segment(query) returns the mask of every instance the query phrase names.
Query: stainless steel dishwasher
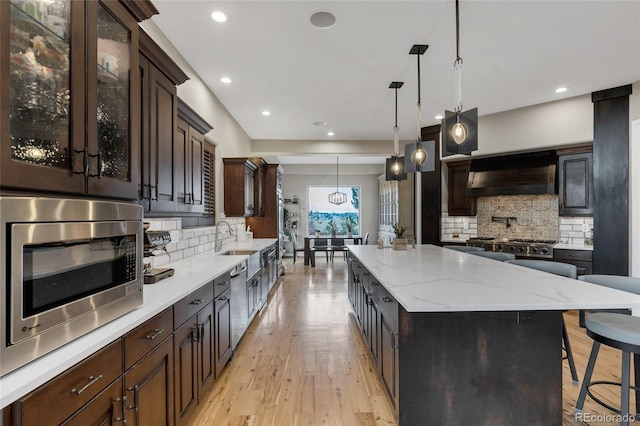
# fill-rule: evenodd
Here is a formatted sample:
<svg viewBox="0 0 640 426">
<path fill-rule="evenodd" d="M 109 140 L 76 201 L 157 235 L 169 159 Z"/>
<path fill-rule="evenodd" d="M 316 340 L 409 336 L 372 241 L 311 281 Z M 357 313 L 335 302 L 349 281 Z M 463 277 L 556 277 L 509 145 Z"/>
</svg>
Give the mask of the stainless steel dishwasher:
<svg viewBox="0 0 640 426">
<path fill-rule="evenodd" d="M 234 268 L 231 273 L 231 298 L 230 302 L 231 316 L 232 344 L 232 349 L 234 349 L 241 338 L 248 325 L 248 307 L 246 286 L 247 274 L 247 261 L 243 261 Z"/>
</svg>

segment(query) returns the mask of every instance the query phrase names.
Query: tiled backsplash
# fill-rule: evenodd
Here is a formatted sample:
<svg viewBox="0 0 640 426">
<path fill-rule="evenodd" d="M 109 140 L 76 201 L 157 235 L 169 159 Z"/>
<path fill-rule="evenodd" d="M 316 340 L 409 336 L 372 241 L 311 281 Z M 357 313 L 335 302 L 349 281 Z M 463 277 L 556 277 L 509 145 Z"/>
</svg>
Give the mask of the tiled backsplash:
<svg viewBox="0 0 640 426">
<path fill-rule="evenodd" d="M 519 195 L 484 197 L 478 197 L 477 202 L 478 236 L 483 237 L 512 238 L 553 240 L 559 241 L 559 229 L 558 196 L 553 194 L 546 195 Z M 517 219 L 511 222 L 511 226 L 507 227 L 505 223 L 493 222 L 491 217 L 514 217 Z"/>
<path fill-rule="evenodd" d="M 477 217 L 457 216 L 450 216 L 442 212 L 442 241 L 458 240 L 463 241 L 477 236 L 482 237 L 539 239 L 548 239 L 570 244 L 585 244 L 590 236 L 593 225 L 593 217 L 559 217 L 558 212 L 558 195 L 515 195 L 511 196 L 480 197 L 477 201 Z M 504 223 L 492 222 L 492 216 L 507 217 L 516 217 L 508 229 Z"/>
<path fill-rule="evenodd" d="M 215 237 L 215 226 L 211 226 L 182 229 L 182 223 L 180 218 L 165 218 L 159 219 L 145 218 L 144 221 L 150 223 L 150 230 L 166 230 L 170 232 L 172 242 L 167 245 L 167 250 L 168 254 L 162 251 L 156 251 L 154 256 L 144 258 L 144 263 L 151 263 L 152 267 L 158 267 L 167 263 L 189 257 L 207 251 L 213 250 Z M 225 240 L 235 241 L 237 237 L 229 235 L 229 229 L 226 225 L 222 225 L 220 230 L 219 239 L 223 239 L 223 245 L 230 242 Z M 239 224 L 245 227 L 245 218 L 224 218 L 233 227 L 235 232 Z"/>
</svg>

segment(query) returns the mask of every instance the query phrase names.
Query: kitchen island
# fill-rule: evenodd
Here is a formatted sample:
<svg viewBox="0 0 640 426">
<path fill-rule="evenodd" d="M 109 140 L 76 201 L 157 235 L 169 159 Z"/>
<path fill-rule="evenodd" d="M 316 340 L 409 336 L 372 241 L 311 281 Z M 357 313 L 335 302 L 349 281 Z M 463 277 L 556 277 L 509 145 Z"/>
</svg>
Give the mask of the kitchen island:
<svg viewBox="0 0 640 426">
<path fill-rule="evenodd" d="M 469 254 L 427 245 L 403 251 L 356 245 L 349 247 L 351 258 L 349 292 L 367 347 L 394 404 L 399 425 L 448 424 L 502 425 L 525 424 L 560 425 L 562 421 L 562 311 L 572 309 L 632 308 L 637 316 L 640 309 L 640 296 L 582 282 Z"/>
</svg>

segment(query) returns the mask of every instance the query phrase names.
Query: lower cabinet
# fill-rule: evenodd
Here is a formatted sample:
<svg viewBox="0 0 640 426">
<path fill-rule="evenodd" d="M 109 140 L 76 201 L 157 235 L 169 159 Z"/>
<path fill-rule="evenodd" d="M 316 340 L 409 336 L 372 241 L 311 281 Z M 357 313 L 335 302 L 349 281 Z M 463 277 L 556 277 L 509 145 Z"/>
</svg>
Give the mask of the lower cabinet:
<svg viewBox="0 0 640 426">
<path fill-rule="evenodd" d="M 174 425 L 173 408 L 173 382 L 174 378 L 173 371 L 174 366 L 173 355 L 173 336 L 170 336 L 137 363 L 124 374 L 124 384 L 126 392 L 126 415 L 127 425 L 141 426 L 150 425 Z"/>
<path fill-rule="evenodd" d="M 122 378 L 119 378 L 111 384 L 71 417 L 61 424 L 70 426 L 73 425 L 81 426 L 92 425 L 115 425 L 123 422 L 126 406 L 126 398 L 122 398 Z"/>
<path fill-rule="evenodd" d="M 391 315 L 388 315 L 384 310 L 380 310 L 379 322 L 378 333 L 379 331 L 380 349 L 378 360 L 378 367 L 381 378 L 389 395 L 397 406 L 398 386 L 398 348 L 397 344 L 398 328 L 397 323 L 391 319 Z"/>
<path fill-rule="evenodd" d="M 214 300 L 215 322 L 215 343 L 214 347 L 215 363 L 215 372 L 217 378 L 220 374 L 231 358 L 232 352 L 231 312 L 230 301 L 231 289 L 228 289 Z"/>
<path fill-rule="evenodd" d="M 572 264 L 576 266 L 578 275 L 588 275 L 592 274 L 592 260 L 593 252 L 589 250 L 558 249 L 554 249 L 553 252 L 554 253 L 553 260 L 556 261 Z"/>
</svg>

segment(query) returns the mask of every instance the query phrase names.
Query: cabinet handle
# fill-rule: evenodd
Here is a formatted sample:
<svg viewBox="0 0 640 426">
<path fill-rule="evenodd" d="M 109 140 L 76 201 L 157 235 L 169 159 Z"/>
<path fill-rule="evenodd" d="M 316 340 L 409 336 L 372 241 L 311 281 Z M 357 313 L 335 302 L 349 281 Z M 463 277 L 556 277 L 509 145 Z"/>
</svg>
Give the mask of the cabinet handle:
<svg viewBox="0 0 640 426">
<path fill-rule="evenodd" d="M 568 254 L 569 257 L 577 257 L 577 255 L 575 254 Z"/>
<path fill-rule="evenodd" d="M 89 380 L 87 384 L 85 384 L 82 388 L 78 389 L 72 389 L 71 392 L 76 395 L 81 395 L 84 391 L 103 377 L 103 375 L 101 374 L 97 376 L 91 376 L 87 379 Z"/>
<path fill-rule="evenodd" d="M 190 196 L 191 203 L 192 205 L 195 204 L 194 197 L 194 193 L 192 192 Z"/>
<path fill-rule="evenodd" d="M 90 177 L 96 177 L 101 180 L 103 170 L 102 169 L 101 153 L 99 152 L 96 154 L 90 154 L 89 156 L 93 158 L 97 158 L 97 174 L 89 174 Z"/>
<path fill-rule="evenodd" d="M 154 334 L 150 334 L 146 336 L 146 339 L 151 340 L 153 340 L 165 331 L 164 327 L 163 329 L 156 329 Z"/>
<path fill-rule="evenodd" d="M 204 301 L 201 299 L 196 299 L 189 303 L 192 305 L 199 305 Z"/>
<path fill-rule="evenodd" d="M 150 188 L 149 193 L 149 199 L 152 201 L 157 201 L 158 199 L 158 194 L 157 185 L 150 185 L 149 188 Z M 155 192 L 155 197 L 151 194 L 154 194 Z"/>
<path fill-rule="evenodd" d="M 139 402 L 139 385 L 136 384 L 135 386 L 127 388 L 127 391 L 133 391 L 134 393 L 134 404 L 132 405 L 127 406 L 128 411 L 129 410 L 134 410 L 136 414 L 136 425 L 140 425 L 139 412 L 138 404 Z"/>
<path fill-rule="evenodd" d="M 389 303 L 393 301 L 394 300 L 387 296 L 384 296 L 382 299 L 384 302 Z"/>
<path fill-rule="evenodd" d="M 191 328 L 191 338 L 192 342 L 199 342 L 200 338 L 200 326 L 198 325 Z"/>
<path fill-rule="evenodd" d="M 223 281 L 216 284 L 220 286 L 225 286 L 229 284 L 229 282 L 227 281 Z"/>
<path fill-rule="evenodd" d="M 85 177 L 88 176 L 88 171 L 89 167 L 87 155 L 87 148 L 83 148 L 85 149 L 75 149 L 74 152 L 77 153 L 83 153 L 82 167 L 82 171 L 75 171 L 72 173 L 77 174 L 83 174 Z"/>
<path fill-rule="evenodd" d="M 127 423 L 126 417 L 125 414 L 126 407 L 125 403 L 127 399 L 126 395 L 115 399 L 115 402 L 120 402 L 122 403 L 121 408 L 121 416 L 116 417 L 114 420 L 115 423 L 123 423 L 123 424 Z"/>
<path fill-rule="evenodd" d="M 228 297 L 224 296 L 222 296 L 217 299 L 220 301 L 224 301 L 228 300 Z"/>
</svg>

